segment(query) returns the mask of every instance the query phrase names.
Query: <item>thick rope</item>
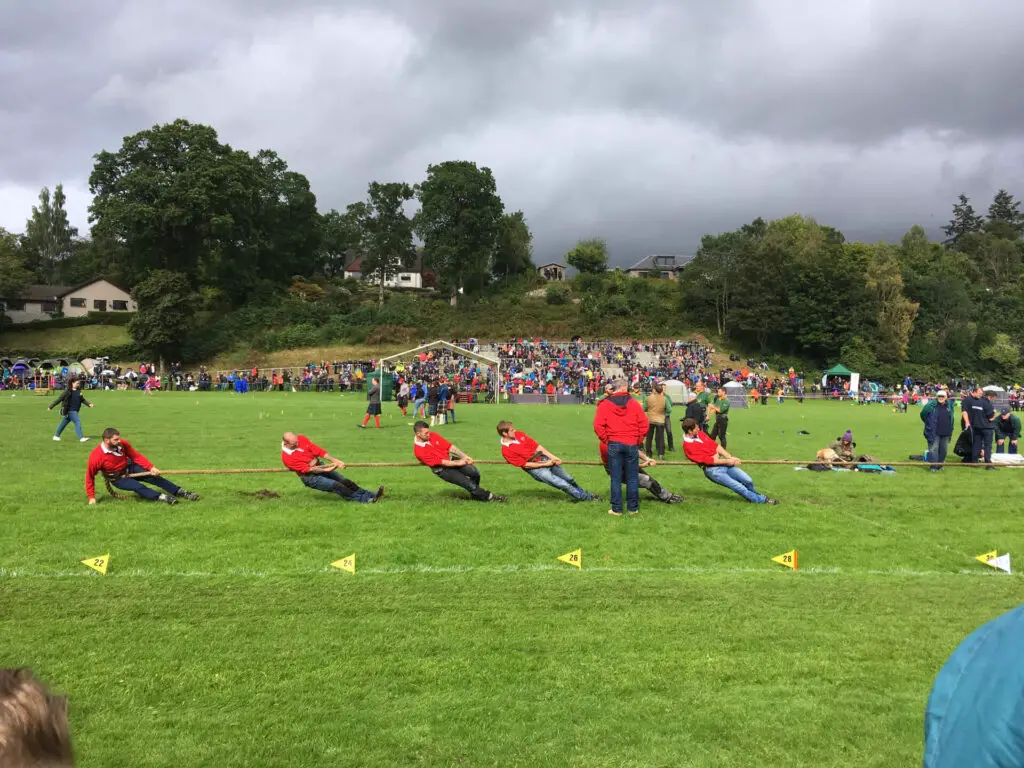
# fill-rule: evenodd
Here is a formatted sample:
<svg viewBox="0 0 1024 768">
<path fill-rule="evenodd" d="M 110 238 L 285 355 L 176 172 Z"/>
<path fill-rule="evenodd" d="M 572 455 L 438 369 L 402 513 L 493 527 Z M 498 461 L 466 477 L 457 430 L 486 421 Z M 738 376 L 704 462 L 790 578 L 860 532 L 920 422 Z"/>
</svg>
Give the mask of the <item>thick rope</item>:
<svg viewBox="0 0 1024 768">
<path fill-rule="evenodd" d="M 293 471 L 283 467 L 276 468 L 202 469 L 171 470 L 161 471 L 160 476 L 282 473 Z M 345 463 L 345 468 L 410 468 L 424 466 L 418 462 L 365 462 L 361 463 Z M 758 465 L 805 466 L 821 462 L 781 459 L 775 460 L 742 460 L 742 466 Z M 1024 464 L 1003 464 L 961 463 L 957 462 L 940 465 L 946 468 L 969 468 L 980 469 L 985 467 L 1012 468 L 1024 468 Z M 859 462 L 863 464 L 897 467 L 914 467 L 923 468 L 932 466 L 931 462 L 920 461 L 888 462 Z M 695 463 L 685 461 L 658 461 L 655 467 L 699 467 Z M 604 466 L 600 461 L 563 461 L 562 465 L 575 466 Z M 474 460 L 473 465 L 504 465 L 508 462 L 495 460 Z M 844 464 L 837 462 L 833 462 L 833 466 L 840 468 L 855 468 L 859 463 Z M 146 472 L 126 475 L 131 478 L 148 477 L 153 473 Z"/>
</svg>

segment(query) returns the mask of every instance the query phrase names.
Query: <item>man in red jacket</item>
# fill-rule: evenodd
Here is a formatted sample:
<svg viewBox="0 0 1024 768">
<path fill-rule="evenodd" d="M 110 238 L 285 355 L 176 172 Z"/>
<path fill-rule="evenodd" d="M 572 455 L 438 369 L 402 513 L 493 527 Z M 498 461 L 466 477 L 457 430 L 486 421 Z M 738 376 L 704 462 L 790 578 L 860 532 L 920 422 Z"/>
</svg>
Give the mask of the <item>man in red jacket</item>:
<svg viewBox="0 0 1024 768">
<path fill-rule="evenodd" d="M 618 379 L 613 384 L 613 393 L 597 406 L 593 427 L 600 441 L 608 445 L 611 507 L 609 514 L 619 516 L 623 513 L 621 484 L 624 477 L 627 488 L 627 514 L 639 513 L 639 448 L 649 428 L 649 422 L 640 403 L 630 396 L 626 379 Z"/>
<path fill-rule="evenodd" d="M 126 491 L 131 491 L 146 500 L 175 504 L 179 497 L 198 502 L 200 497 L 159 476 L 159 470 L 144 456 L 133 448 L 129 442 L 122 439 L 118 430 L 114 428 L 106 428 L 102 434 L 101 441 L 89 454 L 85 482 L 85 488 L 90 504 L 95 504 L 95 475 L 102 472 L 109 490 L 113 493 L 111 487 Z M 142 478 L 130 478 L 126 475 L 149 472 L 150 476 Z M 142 484 L 147 483 L 158 486 L 164 492 L 158 492 Z"/>
<path fill-rule="evenodd" d="M 326 450 L 315 444 L 305 436 L 287 432 L 282 436 L 282 452 L 281 457 L 283 464 L 297 475 L 303 484 L 312 489 L 336 494 L 349 501 L 364 503 L 376 503 L 384 494 L 384 486 L 380 486 L 375 493 L 361 488 L 338 472 L 345 467 L 344 463 L 328 454 Z"/>
</svg>

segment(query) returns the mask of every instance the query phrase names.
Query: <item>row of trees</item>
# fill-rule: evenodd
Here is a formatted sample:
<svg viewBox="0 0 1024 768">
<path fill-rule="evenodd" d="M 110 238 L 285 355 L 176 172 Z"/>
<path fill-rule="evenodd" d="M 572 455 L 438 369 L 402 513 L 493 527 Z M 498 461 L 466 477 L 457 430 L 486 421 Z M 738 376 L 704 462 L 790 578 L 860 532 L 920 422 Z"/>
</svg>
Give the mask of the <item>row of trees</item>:
<svg viewBox="0 0 1024 768">
<path fill-rule="evenodd" d="M 712 325 L 720 335 L 767 354 L 797 355 L 820 362 L 839 359 L 870 373 L 912 363 L 923 370 L 984 371 L 1006 376 L 1015 374 L 1021 359 L 1016 340 L 1024 334 L 1024 221 L 1018 201 L 1001 189 L 984 217 L 977 215 L 966 196 L 957 203 L 943 243 L 931 243 L 921 227 L 912 227 L 899 243 L 849 243 L 839 231 L 799 215 L 769 222 L 758 219 L 732 232 L 704 236 L 696 258 L 681 274 L 683 312 L 696 323 Z"/>
</svg>

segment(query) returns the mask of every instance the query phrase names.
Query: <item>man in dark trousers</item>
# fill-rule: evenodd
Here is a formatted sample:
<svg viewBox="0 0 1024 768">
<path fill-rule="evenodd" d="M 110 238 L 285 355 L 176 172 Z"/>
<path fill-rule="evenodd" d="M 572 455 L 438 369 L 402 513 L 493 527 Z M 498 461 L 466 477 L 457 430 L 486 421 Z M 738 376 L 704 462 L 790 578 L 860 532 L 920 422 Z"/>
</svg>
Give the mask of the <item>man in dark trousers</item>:
<svg viewBox="0 0 1024 768">
<path fill-rule="evenodd" d="M 973 436 L 971 462 L 976 464 L 983 455 L 985 464 L 992 464 L 991 451 L 996 415 L 994 407 L 991 401 L 995 397 L 993 392 L 992 398 L 986 397 L 982 387 L 976 384 L 969 397 L 964 398 L 961 406 L 964 425 L 971 428 Z"/>
<path fill-rule="evenodd" d="M 931 471 L 936 472 L 941 470 L 946 458 L 950 441 L 953 433 L 954 417 L 954 405 L 948 402 L 948 394 L 945 390 L 941 390 L 936 393 L 936 397 L 928 402 L 922 409 L 920 417 L 924 424 L 924 436 L 928 445 L 928 459 L 932 462 Z"/>
<path fill-rule="evenodd" d="M 710 436 L 712 440 L 716 440 L 723 448 L 727 448 L 727 431 L 729 419 L 729 411 L 731 406 L 725 389 L 720 387 L 717 391 L 717 396 L 713 403 L 708 408 L 710 412 L 716 415 L 715 423 Z"/>
<path fill-rule="evenodd" d="M 1011 412 L 1009 408 L 1004 408 L 1000 411 L 1000 415 L 995 423 L 996 453 L 1002 453 L 1017 454 L 1019 441 L 1021 434 L 1021 422 L 1019 417 Z"/>
<path fill-rule="evenodd" d="M 608 445 L 611 506 L 609 514 L 619 516 L 623 514 L 621 485 L 624 479 L 627 486 L 626 511 L 629 515 L 639 512 L 639 446 L 649 430 L 649 423 L 640 403 L 630 396 L 626 379 L 619 379 L 614 382 L 614 393 L 599 404 L 594 419 L 594 430 L 600 440 Z"/>
<path fill-rule="evenodd" d="M 159 476 L 159 470 L 144 456 L 133 448 L 129 442 L 121 439 L 120 432 L 114 428 L 106 428 L 102 434 L 100 444 L 95 447 L 89 455 L 85 480 L 85 490 L 90 504 L 95 504 L 95 475 L 102 472 L 109 492 L 116 495 L 112 488 L 133 492 L 147 501 L 161 501 L 168 504 L 176 504 L 178 497 L 197 502 L 200 497 Z M 132 478 L 126 476 L 149 472 L 148 476 L 141 478 Z M 162 492 L 147 487 L 144 483 L 156 485 Z"/>
<path fill-rule="evenodd" d="M 432 470 L 434 474 L 444 481 L 458 486 L 464 489 L 476 500 L 486 502 L 506 502 L 506 498 L 488 491 L 480 486 L 481 475 L 472 458 L 439 435 L 430 431 L 430 425 L 423 421 L 417 421 L 414 425 L 414 454 L 417 460 Z"/>
<path fill-rule="evenodd" d="M 294 472 L 305 486 L 320 491 L 334 493 L 349 501 L 364 503 L 376 503 L 384 494 L 384 487 L 380 486 L 375 493 L 361 488 L 357 484 L 341 475 L 338 470 L 344 469 L 345 464 L 327 453 L 325 449 L 315 444 L 304 435 L 287 432 L 282 436 L 282 463 L 290 470 Z"/>
</svg>

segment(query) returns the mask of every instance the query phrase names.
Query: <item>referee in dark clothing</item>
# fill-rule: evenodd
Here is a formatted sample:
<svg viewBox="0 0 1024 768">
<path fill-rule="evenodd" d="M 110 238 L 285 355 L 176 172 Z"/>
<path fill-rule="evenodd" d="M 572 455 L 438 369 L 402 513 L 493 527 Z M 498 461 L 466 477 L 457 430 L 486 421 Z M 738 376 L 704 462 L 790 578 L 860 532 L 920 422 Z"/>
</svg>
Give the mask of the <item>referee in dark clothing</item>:
<svg viewBox="0 0 1024 768">
<path fill-rule="evenodd" d="M 972 431 L 972 453 L 971 462 L 976 464 L 983 455 L 985 464 L 992 464 L 992 445 L 996 414 L 992 401 L 994 392 L 987 398 L 981 386 L 975 386 L 970 395 L 964 398 L 961 405 L 964 428 L 970 427 Z"/>
</svg>

